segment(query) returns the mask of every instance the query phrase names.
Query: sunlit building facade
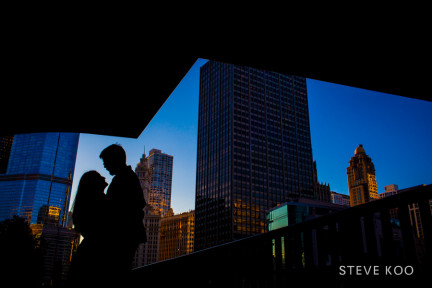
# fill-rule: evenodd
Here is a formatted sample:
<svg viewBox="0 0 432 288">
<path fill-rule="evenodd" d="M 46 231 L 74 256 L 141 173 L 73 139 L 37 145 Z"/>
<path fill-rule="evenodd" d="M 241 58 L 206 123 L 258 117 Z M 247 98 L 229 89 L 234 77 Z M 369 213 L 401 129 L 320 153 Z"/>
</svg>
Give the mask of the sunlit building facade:
<svg viewBox="0 0 432 288">
<path fill-rule="evenodd" d="M 379 199 L 377 187 L 377 183 L 375 173 L 375 168 L 373 163 L 370 157 L 366 153 L 361 143 L 355 150 L 354 155 L 349 162 L 349 167 L 347 167 L 348 182 L 350 199 L 350 205 L 354 206 L 369 202 L 374 200 Z"/>
<path fill-rule="evenodd" d="M 27 219 L 30 224 L 43 223 L 42 213 L 47 212 L 58 213 L 57 218 L 59 225 L 67 223 L 67 213 L 70 201 L 69 197 L 75 166 L 79 137 L 79 133 L 51 133 L 42 133 L 20 134 L 14 135 L 13 143 L 10 154 L 6 173 L 0 176 L 0 221 L 16 215 Z"/>
<path fill-rule="evenodd" d="M 160 150 L 156 149 L 152 149 L 149 153 L 147 160 L 150 171 L 150 191 L 147 198 L 147 203 L 151 205 L 156 209 L 160 211 L 162 216 L 166 216 L 171 206 L 172 181 L 173 165 L 173 156 L 164 153 Z"/>
<path fill-rule="evenodd" d="M 217 62 L 210 61 L 201 67 L 200 75 L 198 139 L 197 156 L 195 249 L 197 250 L 228 242 L 248 236 L 266 232 L 266 211 L 289 198 L 304 197 L 314 198 L 312 156 L 306 84 L 305 78 Z"/>
<path fill-rule="evenodd" d="M 194 249 L 195 211 L 193 210 L 175 215 L 171 208 L 167 216 L 161 219 L 160 239 L 159 258 L 160 261 L 192 253 Z"/>
</svg>

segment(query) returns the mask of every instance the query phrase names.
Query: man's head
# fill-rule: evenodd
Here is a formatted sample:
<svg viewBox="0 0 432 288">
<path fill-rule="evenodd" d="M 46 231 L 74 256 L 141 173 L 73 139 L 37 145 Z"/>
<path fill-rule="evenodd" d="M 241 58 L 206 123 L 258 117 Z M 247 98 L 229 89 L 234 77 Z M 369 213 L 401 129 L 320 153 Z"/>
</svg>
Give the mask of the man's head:
<svg viewBox="0 0 432 288">
<path fill-rule="evenodd" d="M 112 144 L 106 148 L 101 152 L 100 157 L 102 159 L 104 166 L 108 171 L 111 175 L 116 175 L 120 170 L 126 166 L 126 154 L 124 150 L 120 145 L 116 144 Z"/>
</svg>

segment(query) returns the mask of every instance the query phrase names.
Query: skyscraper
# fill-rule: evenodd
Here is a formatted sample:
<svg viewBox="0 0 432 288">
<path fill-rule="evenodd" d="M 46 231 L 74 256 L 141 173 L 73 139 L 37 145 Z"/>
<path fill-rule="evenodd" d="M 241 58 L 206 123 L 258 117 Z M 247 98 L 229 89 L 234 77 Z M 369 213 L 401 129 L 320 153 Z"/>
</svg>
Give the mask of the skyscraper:
<svg viewBox="0 0 432 288">
<path fill-rule="evenodd" d="M 314 198 L 313 183 L 313 167 L 306 84 L 306 79 L 252 68 L 209 61 L 200 69 L 199 112 L 195 218 L 195 249 L 198 250 L 238 239 L 246 236 L 265 232 L 266 211 L 277 204 L 298 197 Z"/>
<path fill-rule="evenodd" d="M 141 187 L 143 191 L 144 197 L 146 202 L 149 203 L 150 183 L 150 176 L 151 178 L 150 168 L 148 162 L 148 160 L 145 153 L 144 153 L 140 159 L 140 161 L 137 165 L 135 169 L 135 173 L 136 173 L 140 182 Z"/>
<path fill-rule="evenodd" d="M 146 228 L 147 238 L 147 242 L 139 244 L 133 262 L 133 267 L 138 267 L 147 265 L 153 263 L 158 262 L 159 260 L 158 256 L 160 244 L 160 236 L 161 218 L 160 211 L 155 209 L 148 203 L 144 209 L 144 214 L 143 223 Z"/>
<path fill-rule="evenodd" d="M 30 134 L 18 134 L 14 136 L 6 174 L 0 175 L 0 221 L 16 215 L 26 218 L 31 225 L 43 221 L 46 211 L 60 211 L 57 217 L 59 224 L 66 223 L 66 215 L 69 205 L 69 197 L 75 166 L 79 137 L 78 133 L 34 133 Z"/>
<path fill-rule="evenodd" d="M 147 203 L 153 206 L 153 208 L 160 211 L 162 216 L 166 216 L 171 204 L 172 181 L 173 165 L 173 156 L 164 153 L 160 150 L 156 149 L 151 149 L 149 155 L 147 159 L 150 172 L 150 190 Z"/>
<path fill-rule="evenodd" d="M 376 183 L 375 169 L 374 165 L 371 159 L 365 152 L 363 145 L 360 144 L 355 150 L 354 155 L 349 162 L 349 167 L 347 167 L 348 182 L 350 199 L 350 205 L 354 206 L 372 201 L 378 199 L 377 182 Z"/>
<path fill-rule="evenodd" d="M 5 174 L 7 170 L 8 163 L 12 145 L 13 141 L 13 136 L 0 136 L 0 174 Z"/>
<path fill-rule="evenodd" d="M 139 245 L 135 254 L 133 263 L 133 267 L 138 267 L 157 262 L 158 260 L 159 245 L 161 217 L 161 210 L 159 205 L 158 209 L 153 207 L 155 199 L 159 197 L 153 197 L 151 193 L 151 175 L 152 175 L 149 164 L 149 160 L 145 153 L 144 153 L 136 167 L 135 172 L 139 179 L 147 205 L 144 209 L 143 223 L 146 228 L 147 238 L 147 242 Z"/>
</svg>

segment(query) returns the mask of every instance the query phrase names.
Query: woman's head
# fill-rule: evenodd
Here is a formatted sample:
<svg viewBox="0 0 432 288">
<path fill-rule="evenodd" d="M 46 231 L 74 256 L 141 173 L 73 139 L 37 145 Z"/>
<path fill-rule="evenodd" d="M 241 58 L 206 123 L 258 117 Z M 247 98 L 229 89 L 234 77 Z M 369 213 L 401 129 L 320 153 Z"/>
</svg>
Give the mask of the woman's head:
<svg viewBox="0 0 432 288">
<path fill-rule="evenodd" d="M 87 172 L 82 175 L 80 180 L 75 198 L 74 205 L 74 211 L 77 205 L 84 205 L 82 204 L 76 204 L 82 202 L 90 204 L 93 200 L 97 200 L 103 192 L 107 185 L 104 177 L 100 175 L 97 171 L 92 170 Z"/>
<path fill-rule="evenodd" d="M 87 172 L 82 175 L 79 183 L 76 195 L 74 201 L 72 209 L 73 213 L 72 219 L 75 226 L 75 230 L 81 233 L 83 222 L 85 222 L 86 214 L 88 211 L 94 209 L 95 207 L 103 197 L 105 187 L 108 185 L 105 181 L 105 178 L 101 176 L 98 172 L 93 170 Z"/>
<path fill-rule="evenodd" d="M 97 171 L 91 170 L 92 171 L 85 172 L 82 176 L 79 183 L 78 187 L 78 191 L 81 189 L 85 189 L 89 188 L 96 189 L 103 189 L 108 185 L 105 181 L 105 178 L 98 173 Z"/>
</svg>

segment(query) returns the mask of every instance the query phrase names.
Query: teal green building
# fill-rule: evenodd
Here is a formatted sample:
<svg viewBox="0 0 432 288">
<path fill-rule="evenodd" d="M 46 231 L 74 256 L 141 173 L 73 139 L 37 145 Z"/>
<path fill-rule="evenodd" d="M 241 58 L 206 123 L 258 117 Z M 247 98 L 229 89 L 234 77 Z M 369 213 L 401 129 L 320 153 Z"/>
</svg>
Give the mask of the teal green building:
<svg viewBox="0 0 432 288">
<path fill-rule="evenodd" d="M 291 225 L 302 222 L 309 219 L 317 217 L 336 212 L 337 211 L 348 208 L 348 207 L 336 204 L 325 202 L 313 200 L 314 199 L 299 198 L 299 199 L 283 203 L 269 210 L 267 214 L 267 225 L 268 231 L 274 230 Z"/>
</svg>

